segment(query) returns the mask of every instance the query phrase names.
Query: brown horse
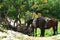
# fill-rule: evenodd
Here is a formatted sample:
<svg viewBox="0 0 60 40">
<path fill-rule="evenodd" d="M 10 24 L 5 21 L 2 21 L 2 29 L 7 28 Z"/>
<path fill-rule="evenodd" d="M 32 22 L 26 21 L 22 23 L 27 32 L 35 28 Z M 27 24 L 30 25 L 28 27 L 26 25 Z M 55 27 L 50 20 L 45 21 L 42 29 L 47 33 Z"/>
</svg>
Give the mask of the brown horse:
<svg viewBox="0 0 60 40">
<path fill-rule="evenodd" d="M 44 36 L 45 30 L 46 29 L 48 29 L 52 27 L 54 32 L 53 35 L 57 34 L 58 26 L 58 21 L 55 19 L 48 20 L 47 24 L 45 20 L 45 19 L 41 17 L 42 18 L 37 19 L 36 23 L 36 27 L 33 26 L 32 23 L 33 19 L 32 19 L 28 21 L 27 22 L 28 25 L 27 26 L 31 33 L 32 31 L 33 33 L 34 34 L 34 29 L 35 29 L 35 33 L 37 33 L 37 28 L 40 28 L 41 30 L 41 35 L 39 36 Z M 31 27 L 28 26 L 31 24 Z M 33 30 L 30 30 L 31 29 Z M 29 31 L 28 30 L 28 32 L 29 32 Z M 36 35 L 37 37 L 37 34 Z M 33 35 L 33 36 L 34 36 L 34 35 Z"/>
</svg>

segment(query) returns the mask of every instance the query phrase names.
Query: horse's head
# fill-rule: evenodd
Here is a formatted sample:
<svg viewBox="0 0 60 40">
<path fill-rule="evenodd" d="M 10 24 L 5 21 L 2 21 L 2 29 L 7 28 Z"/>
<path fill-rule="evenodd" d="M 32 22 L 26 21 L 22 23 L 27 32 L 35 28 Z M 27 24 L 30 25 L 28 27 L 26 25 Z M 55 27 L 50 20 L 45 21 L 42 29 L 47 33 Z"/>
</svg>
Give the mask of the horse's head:
<svg viewBox="0 0 60 40">
<path fill-rule="evenodd" d="M 31 20 L 27 20 L 26 24 L 27 22 L 27 27 L 30 26 L 31 23 L 32 25 L 33 19 L 29 19 Z"/>
</svg>

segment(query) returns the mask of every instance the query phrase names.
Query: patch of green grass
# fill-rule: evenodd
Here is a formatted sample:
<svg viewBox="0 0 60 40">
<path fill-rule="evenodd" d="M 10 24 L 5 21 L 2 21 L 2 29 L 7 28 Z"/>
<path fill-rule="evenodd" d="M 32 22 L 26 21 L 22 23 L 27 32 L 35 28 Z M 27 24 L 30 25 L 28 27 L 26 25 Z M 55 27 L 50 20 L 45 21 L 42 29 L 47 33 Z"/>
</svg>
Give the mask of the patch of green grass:
<svg viewBox="0 0 60 40">
<path fill-rule="evenodd" d="M 11 26 L 4 26 L 0 24 L 0 31 L 5 32 L 5 30 L 12 30 L 13 27 Z"/>
<path fill-rule="evenodd" d="M 6 29 L 3 25 L 0 25 L 0 31 L 4 32 Z"/>
<path fill-rule="evenodd" d="M 46 29 L 45 32 L 45 36 L 52 36 L 53 34 L 53 29 L 51 27 L 50 29 Z"/>
<path fill-rule="evenodd" d="M 8 37 L 6 36 L 0 36 L 0 40 L 3 40 L 1 39 Z"/>
<path fill-rule="evenodd" d="M 60 22 L 58 22 L 58 33 L 60 33 Z"/>
</svg>

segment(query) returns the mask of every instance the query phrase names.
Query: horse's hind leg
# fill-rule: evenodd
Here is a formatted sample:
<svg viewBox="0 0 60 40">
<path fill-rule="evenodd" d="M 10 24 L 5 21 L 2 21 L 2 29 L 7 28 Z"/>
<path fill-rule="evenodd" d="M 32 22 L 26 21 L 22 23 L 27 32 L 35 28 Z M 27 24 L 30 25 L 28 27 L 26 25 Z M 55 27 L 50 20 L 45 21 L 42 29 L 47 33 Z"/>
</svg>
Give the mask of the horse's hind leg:
<svg viewBox="0 0 60 40">
<path fill-rule="evenodd" d="M 58 34 L 58 26 L 55 27 L 56 34 Z"/>
<path fill-rule="evenodd" d="M 34 27 L 32 27 L 32 36 L 34 36 Z"/>
<path fill-rule="evenodd" d="M 53 27 L 53 31 L 54 31 L 53 35 L 55 35 L 55 31 L 56 31 L 55 27 Z"/>
<path fill-rule="evenodd" d="M 56 34 L 58 34 L 58 20 L 55 27 L 56 31 Z"/>
<path fill-rule="evenodd" d="M 39 36 L 43 37 L 45 32 L 45 29 L 41 29 L 41 35 Z"/>
</svg>

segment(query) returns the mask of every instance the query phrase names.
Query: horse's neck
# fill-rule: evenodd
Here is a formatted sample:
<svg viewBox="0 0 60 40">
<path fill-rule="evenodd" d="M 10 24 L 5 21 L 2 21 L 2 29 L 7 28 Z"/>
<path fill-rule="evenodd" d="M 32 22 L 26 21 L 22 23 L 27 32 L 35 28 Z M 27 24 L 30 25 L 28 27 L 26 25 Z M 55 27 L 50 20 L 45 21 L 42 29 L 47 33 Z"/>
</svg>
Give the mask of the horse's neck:
<svg viewBox="0 0 60 40">
<path fill-rule="evenodd" d="M 29 22 L 31 25 L 34 19 L 32 19 L 29 21 Z"/>
<path fill-rule="evenodd" d="M 27 26 L 30 26 L 31 23 L 32 25 L 33 19 L 31 19 L 27 21 Z"/>
</svg>

